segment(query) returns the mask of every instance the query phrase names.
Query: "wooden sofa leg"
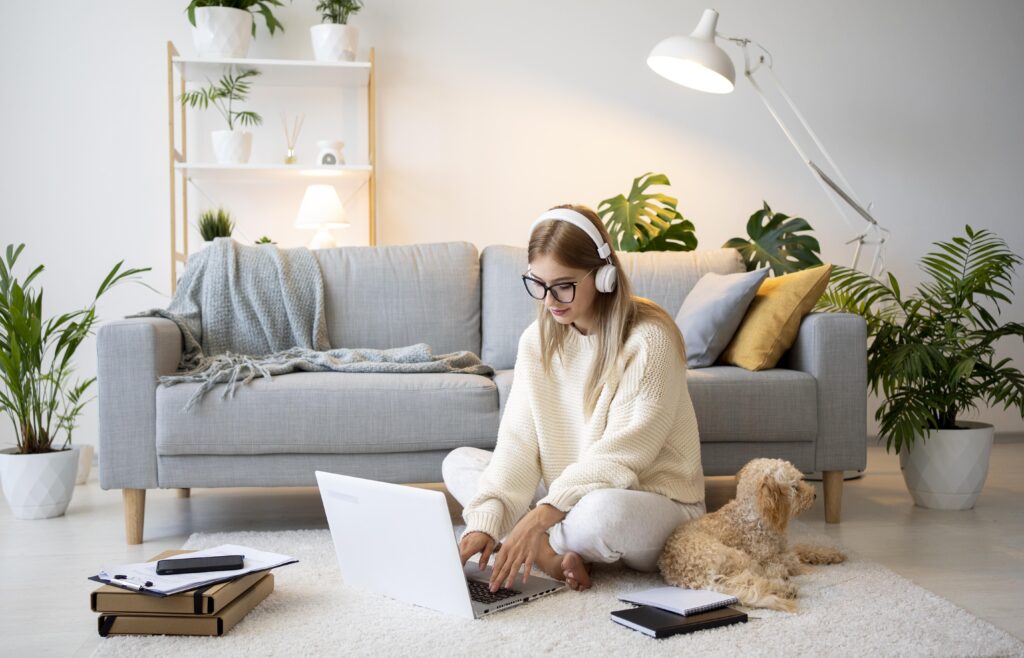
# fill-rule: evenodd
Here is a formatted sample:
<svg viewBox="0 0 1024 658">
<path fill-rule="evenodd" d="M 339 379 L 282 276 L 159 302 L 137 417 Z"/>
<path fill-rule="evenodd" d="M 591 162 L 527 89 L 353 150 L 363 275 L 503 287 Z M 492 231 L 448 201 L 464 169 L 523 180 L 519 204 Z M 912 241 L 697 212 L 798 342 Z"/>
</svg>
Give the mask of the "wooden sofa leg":
<svg viewBox="0 0 1024 658">
<path fill-rule="evenodd" d="M 123 497 L 125 521 L 126 541 L 129 545 L 141 544 L 143 540 L 146 489 L 122 489 Z"/>
<path fill-rule="evenodd" d="M 823 471 L 823 481 L 824 497 L 825 517 L 826 523 L 840 523 L 840 515 L 844 472 L 840 470 L 833 471 Z"/>
<path fill-rule="evenodd" d="M 190 488 L 177 488 L 177 494 L 178 498 L 190 498 L 190 494 L 191 490 Z"/>
</svg>

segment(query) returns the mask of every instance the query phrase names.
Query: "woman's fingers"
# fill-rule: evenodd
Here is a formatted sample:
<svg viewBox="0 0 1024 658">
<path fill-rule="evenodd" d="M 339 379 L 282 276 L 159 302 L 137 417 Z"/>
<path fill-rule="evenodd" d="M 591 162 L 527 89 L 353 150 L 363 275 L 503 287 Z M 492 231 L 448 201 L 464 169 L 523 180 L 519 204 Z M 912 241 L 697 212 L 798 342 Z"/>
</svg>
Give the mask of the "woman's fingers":
<svg viewBox="0 0 1024 658">
<path fill-rule="evenodd" d="M 532 552 L 527 558 L 526 562 L 524 566 L 523 583 L 524 587 L 527 584 L 529 575 L 532 569 L 534 558 Z"/>
</svg>

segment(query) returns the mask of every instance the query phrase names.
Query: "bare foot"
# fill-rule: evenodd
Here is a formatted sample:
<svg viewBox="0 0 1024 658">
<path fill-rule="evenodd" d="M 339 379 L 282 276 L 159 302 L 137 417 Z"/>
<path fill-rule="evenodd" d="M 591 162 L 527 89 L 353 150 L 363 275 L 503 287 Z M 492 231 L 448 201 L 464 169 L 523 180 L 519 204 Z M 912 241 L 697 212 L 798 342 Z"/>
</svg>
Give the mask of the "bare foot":
<svg viewBox="0 0 1024 658">
<path fill-rule="evenodd" d="M 579 554 L 570 551 L 563 556 L 561 561 L 561 565 L 567 585 L 574 590 L 582 591 L 590 588 L 591 584 L 591 580 L 585 563 Z"/>
</svg>

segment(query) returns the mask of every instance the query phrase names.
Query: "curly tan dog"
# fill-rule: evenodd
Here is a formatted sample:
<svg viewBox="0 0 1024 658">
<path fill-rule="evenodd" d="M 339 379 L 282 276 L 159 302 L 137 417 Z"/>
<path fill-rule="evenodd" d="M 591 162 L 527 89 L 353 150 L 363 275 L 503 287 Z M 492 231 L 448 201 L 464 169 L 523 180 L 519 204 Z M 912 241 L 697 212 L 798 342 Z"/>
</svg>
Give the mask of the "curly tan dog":
<svg viewBox="0 0 1024 658">
<path fill-rule="evenodd" d="M 718 510 L 676 528 L 666 541 L 658 562 L 659 570 L 667 582 L 681 587 L 713 590 L 736 596 L 744 606 L 790 611 L 796 610 L 797 586 L 788 580 L 790 576 L 808 572 L 807 564 L 834 564 L 845 560 L 845 554 L 828 547 L 797 545 L 787 549 L 786 529 L 790 519 L 811 506 L 815 497 L 814 487 L 803 481 L 801 472 L 786 460 L 761 458 L 750 461 L 737 474 L 737 497 Z"/>
</svg>

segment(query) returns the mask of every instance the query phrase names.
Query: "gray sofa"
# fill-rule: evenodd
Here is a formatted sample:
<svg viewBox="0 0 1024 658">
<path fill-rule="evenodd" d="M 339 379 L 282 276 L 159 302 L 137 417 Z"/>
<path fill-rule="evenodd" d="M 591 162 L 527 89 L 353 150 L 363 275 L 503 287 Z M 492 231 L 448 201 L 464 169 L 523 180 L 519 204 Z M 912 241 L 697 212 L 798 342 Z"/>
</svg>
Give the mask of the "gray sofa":
<svg viewBox="0 0 1024 658">
<path fill-rule="evenodd" d="M 255 380 L 225 400 L 215 388 L 190 414 L 180 410 L 195 385 L 159 386 L 157 376 L 174 372 L 181 352 L 181 336 L 173 322 L 159 318 L 131 319 L 104 324 L 98 332 L 99 446 L 101 488 L 123 490 L 128 543 L 141 543 L 146 489 L 208 487 L 315 485 L 314 470 L 319 469 L 396 483 L 440 482 L 442 459 L 456 446 L 494 447 L 505 400 L 511 385 L 519 335 L 535 317 L 536 302 L 525 293 L 520 277 L 527 265 L 525 248 L 495 245 L 478 252 L 471 242 L 340 248 L 315 251 L 324 276 L 328 328 L 332 347 L 388 348 L 426 341 L 437 354 L 470 349 L 496 370 L 495 378 L 457 374 L 299 373 Z M 863 469 L 866 459 L 866 324 L 858 315 L 814 313 L 804 319 L 796 342 L 778 368 L 756 373 L 725 365 L 689 371 L 688 384 L 699 422 L 704 472 L 708 475 L 732 475 L 753 456 L 784 457 L 805 472 L 824 471 L 827 521 L 838 522 L 843 469 Z M 743 271 L 735 249 L 689 252 L 619 253 L 636 294 L 654 300 L 674 316 L 687 293 L 704 273 Z"/>
</svg>

